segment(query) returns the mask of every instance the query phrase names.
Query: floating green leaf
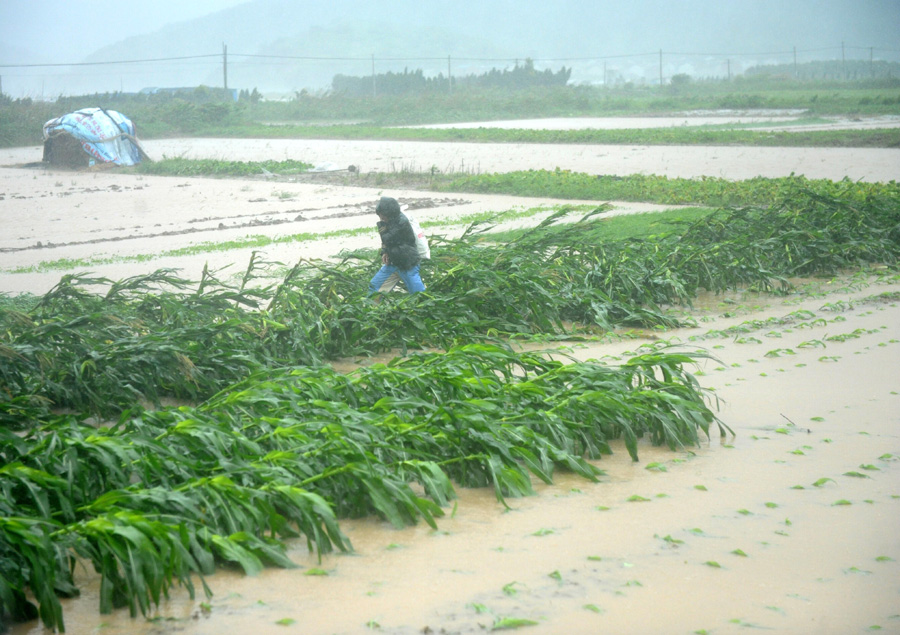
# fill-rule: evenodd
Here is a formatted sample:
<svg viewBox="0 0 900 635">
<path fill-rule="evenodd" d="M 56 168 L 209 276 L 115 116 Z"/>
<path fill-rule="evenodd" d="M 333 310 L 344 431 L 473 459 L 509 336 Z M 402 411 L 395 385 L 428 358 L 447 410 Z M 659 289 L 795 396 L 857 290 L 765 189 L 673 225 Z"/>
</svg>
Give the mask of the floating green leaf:
<svg viewBox="0 0 900 635">
<path fill-rule="evenodd" d="M 304 571 L 304 575 L 311 576 L 327 576 L 328 572 L 320 568 L 311 568 Z"/>
<path fill-rule="evenodd" d="M 661 538 L 661 539 L 671 545 L 676 546 L 684 543 L 684 541 L 673 537 L 671 535 L 667 535 Z"/>
<path fill-rule="evenodd" d="M 520 618 L 509 617 L 505 618 L 501 618 L 495 621 L 491 628 L 492 631 L 501 630 L 510 630 L 532 625 L 536 625 L 540 622 L 525 618 Z"/>
<path fill-rule="evenodd" d="M 514 596 L 519 592 L 515 587 L 518 583 L 514 581 L 509 583 L 508 583 L 502 587 L 503 593 L 508 596 Z"/>
</svg>

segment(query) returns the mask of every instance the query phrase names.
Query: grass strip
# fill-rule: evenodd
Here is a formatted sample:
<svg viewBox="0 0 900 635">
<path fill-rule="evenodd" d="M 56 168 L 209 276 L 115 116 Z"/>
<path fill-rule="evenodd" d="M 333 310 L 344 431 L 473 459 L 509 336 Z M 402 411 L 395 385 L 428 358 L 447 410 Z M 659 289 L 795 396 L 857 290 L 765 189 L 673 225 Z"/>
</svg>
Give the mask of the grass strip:
<svg viewBox="0 0 900 635">
<path fill-rule="evenodd" d="M 727 129 L 698 126 L 634 129 L 612 129 L 550 130 L 491 128 L 490 124 L 477 128 L 411 128 L 375 126 L 360 124 L 339 124 L 323 126 L 312 126 L 288 124 L 273 126 L 256 123 L 205 126 L 193 132 L 197 136 L 228 138 L 282 138 L 360 140 L 424 141 L 437 142 L 545 144 L 654 145 L 701 145 L 710 146 L 729 145 L 771 147 L 827 147 L 892 148 L 900 146 L 900 128 L 788 131 L 778 130 Z"/>
</svg>

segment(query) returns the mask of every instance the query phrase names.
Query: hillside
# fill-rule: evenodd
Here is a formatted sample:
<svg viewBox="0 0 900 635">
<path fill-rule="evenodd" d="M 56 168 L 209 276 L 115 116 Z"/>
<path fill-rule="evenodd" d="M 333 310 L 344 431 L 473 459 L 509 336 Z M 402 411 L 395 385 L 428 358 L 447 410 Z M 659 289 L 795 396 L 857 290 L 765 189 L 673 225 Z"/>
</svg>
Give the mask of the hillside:
<svg viewBox="0 0 900 635">
<path fill-rule="evenodd" d="M 634 3 L 527 0 L 447 1 L 388 0 L 377 3 L 348 0 L 327 3 L 304 0 L 254 0 L 192 20 L 177 23 L 100 48 L 84 61 L 165 60 L 148 63 L 71 68 L 65 79 L 66 92 L 136 91 L 148 86 L 223 85 L 223 47 L 227 46 L 228 83 L 231 87 L 288 92 L 326 88 L 335 74 L 363 75 L 421 69 L 428 75 L 478 73 L 533 58 L 539 70 L 573 67 L 572 83 L 623 81 L 652 84 L 679 74 L 702 77 L 738 74 L 756 65 L 795 62 L 816 59 L 896 59 L 895 35 L 900 18 L 896 5 L 876 0 L 862 6 L 845 0 L 793 3 L 760 0 L 751 6 L 735 0 L 676 2 L 649 0 Z M 52 95 L 55 78 L 48 78 L 47 89 Z M 809 29 L 810 19 L 815 19 L 816 29 Z"/>
</svg>

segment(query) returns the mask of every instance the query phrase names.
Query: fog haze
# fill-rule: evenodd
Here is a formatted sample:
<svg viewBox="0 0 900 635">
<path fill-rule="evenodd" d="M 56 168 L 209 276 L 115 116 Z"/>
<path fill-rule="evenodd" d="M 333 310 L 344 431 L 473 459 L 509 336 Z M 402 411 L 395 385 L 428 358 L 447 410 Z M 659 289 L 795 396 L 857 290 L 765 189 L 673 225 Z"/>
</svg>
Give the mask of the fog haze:
<svg viewBox="0 0 900 635">
<path fill-rule="evenodd" d="M 223 86 L 226 66 L 229 87 L 271 93 L 326 89 L 335 73 L 362 76 L 377 72 L 423 69 L 427 76 L 466 74 L 507 67 L 531 57 L 539 70 L 572 67 L 572 83 L 601 83 L 605 80 L 653 83 L 679 73 L 702 77 L 736 74 L 753 65 L 792 62 L 795 47 L 798 62 L 834 59 L 900 61 L 900 0 L 641 0 L 637 1 L 531 0 L 406 0 L 313 2 L 308 0 L 211 0 L 139 2 L 98 0 L 3 0 L 0 4 L 0 77 L 5 95 L 44 98 L 89 92 L 137 91 L 152 86 Z M 125 60 L 158 60 L 131 64 L 97 64 Z M 227 44 L 227 65 L 222 47 Z M 32 67 L 26 64 L 59 64 Z"/>
</svg>

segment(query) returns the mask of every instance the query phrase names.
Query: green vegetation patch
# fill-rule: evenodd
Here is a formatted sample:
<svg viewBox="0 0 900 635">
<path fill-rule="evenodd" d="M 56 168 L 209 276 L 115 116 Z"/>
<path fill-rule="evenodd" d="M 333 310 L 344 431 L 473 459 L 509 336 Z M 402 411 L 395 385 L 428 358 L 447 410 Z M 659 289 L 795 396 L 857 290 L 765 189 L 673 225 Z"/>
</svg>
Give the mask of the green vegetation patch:
<svg viewBox="0 0 900 635">
<path fill-rule="evenodd" d="M 593 175 L 558 169 L 554 170 L 533 170 L 494 174 L 453 176 L 435 187 L 439 190 L 602 201 L 636 201 L 672 204 L 716 206 L 762 206 L 790 204 L 790 200 L 801 196 L 800 191 L 807 190 L 819 195 L 862 201 L 871 195 L 883 194 L 900 199 L 900 184 L 893 182 L 887 184 L 855 182 L 848 179 L 837 182 L 822 179 L 812 180 L 796 176 L 777 178 L 758 177 L 751 179 L 735 181 L 714 177 L 688 179 L 651 175 L 632 175 L 625 177 L 610 175 Z"/>
<path fill-rule="evenodd" d="M 130 169 L 142 174 L 195 177 L 200 176 L 231 177 L 263 176 L 267 172 L 278 176 L 298 174 L 309 170 L 314 165 L 294 160 L 274 161 L 231 161 L 207 159 L 164 158 L 153 162 L 143 162 Z"/>
</svg>

